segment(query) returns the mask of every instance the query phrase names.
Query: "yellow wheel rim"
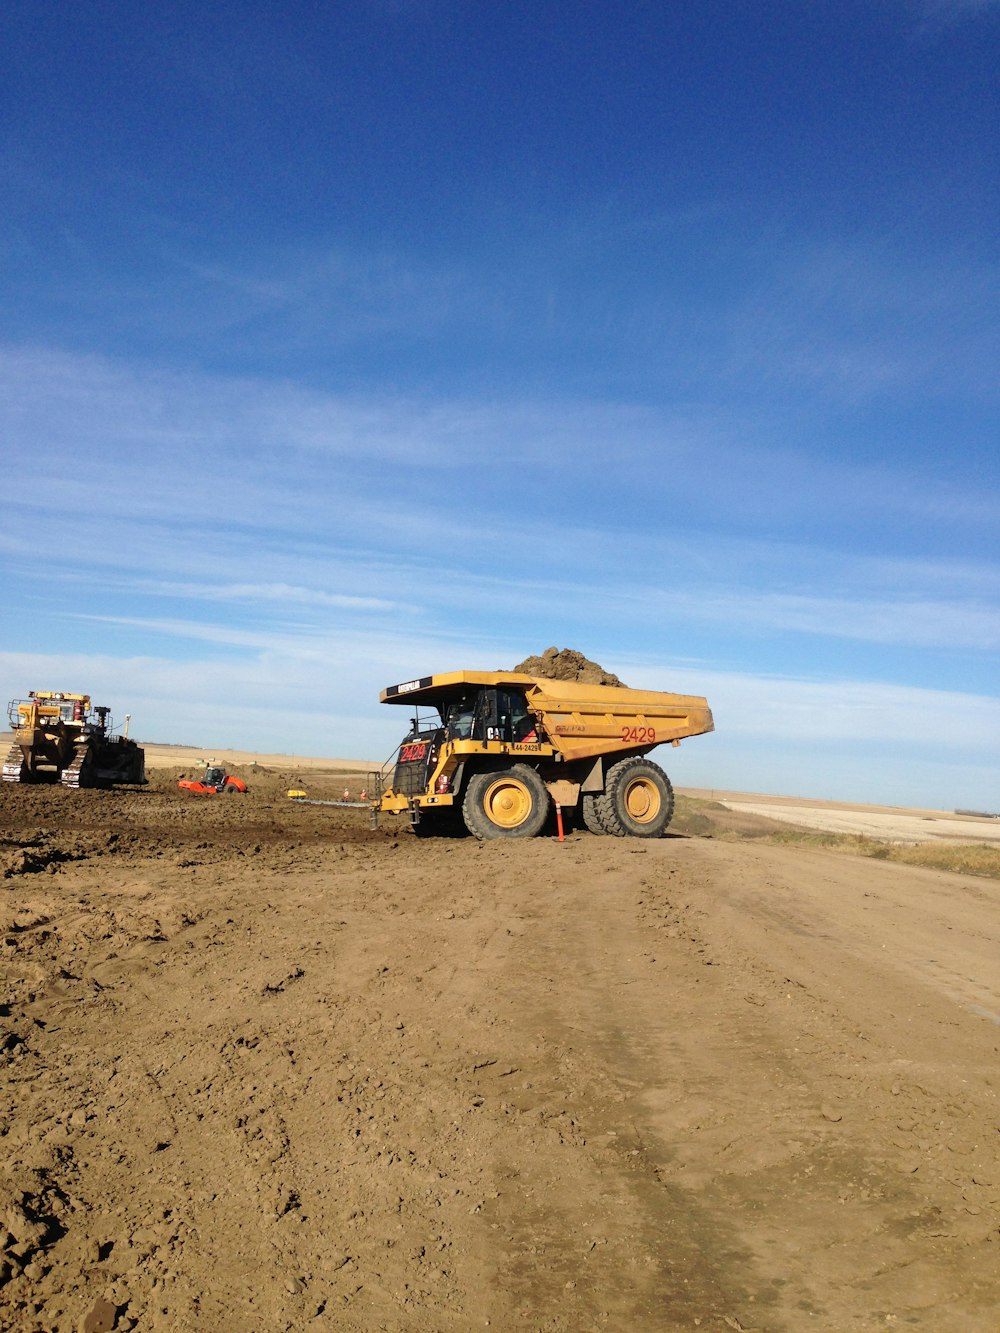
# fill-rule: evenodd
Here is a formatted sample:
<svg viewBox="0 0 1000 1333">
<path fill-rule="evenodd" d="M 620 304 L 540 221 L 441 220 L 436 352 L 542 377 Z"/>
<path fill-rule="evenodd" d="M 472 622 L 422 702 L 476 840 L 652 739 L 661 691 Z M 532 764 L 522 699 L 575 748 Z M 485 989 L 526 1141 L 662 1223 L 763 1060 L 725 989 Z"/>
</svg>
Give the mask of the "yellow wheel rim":
<svg viewBox="0 0 1000 1333">
<path fill-rule="evenodd" d="M 492 823 L 498 827 L 506 829 L 515 829 L 525 822 L 532 810 L 533 800 L 531 793 L 525 785 L 514 779 L 506 777 L 496 780 L 488 786 L 483 799 L 484 811 Z"/>
<path fill-rule="evenodd" d="M 644 777 L 636 777 L 627 784 L 624 794 L 624 806 L 630 818 L 637 823 L 648 823 L 656 819 L 661 808 L 661 795 L 655 783 Z"/>
</svg>

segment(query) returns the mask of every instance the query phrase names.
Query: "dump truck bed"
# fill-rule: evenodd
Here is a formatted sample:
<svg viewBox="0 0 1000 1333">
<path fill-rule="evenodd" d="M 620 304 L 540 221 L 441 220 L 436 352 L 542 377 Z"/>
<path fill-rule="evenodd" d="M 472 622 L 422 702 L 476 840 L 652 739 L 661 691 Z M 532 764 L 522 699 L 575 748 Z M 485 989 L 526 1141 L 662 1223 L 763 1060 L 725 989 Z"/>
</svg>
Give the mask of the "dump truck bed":
<svg viewBox="0 0 1000 1333">
<path fill-rule="evenodd" d="M 656 746 L 714 730 L 711 711 L 704 697 L 575 682 L 557 681 L 515 672 L 457 671 L 418 678 L 382 690 L 380 702 L 443 707 L 472 687 L 508 686 L 523 689 L 528 708 L 538 719 L 553 747 L 567 759 L 581 759 L 628 750 L 647 750 Z"/>
</svg>

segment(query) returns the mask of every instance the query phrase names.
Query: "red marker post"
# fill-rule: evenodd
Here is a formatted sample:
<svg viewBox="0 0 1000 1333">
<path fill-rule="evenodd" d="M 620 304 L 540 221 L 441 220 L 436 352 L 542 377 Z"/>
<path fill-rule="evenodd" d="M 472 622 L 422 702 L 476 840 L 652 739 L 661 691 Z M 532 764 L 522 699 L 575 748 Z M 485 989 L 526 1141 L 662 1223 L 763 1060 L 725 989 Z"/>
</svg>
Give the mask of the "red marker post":
<svg viewBox="0 0 1000 1333">
<path fill-rule="evenodd" d="M 555 804 L 558 838 L 558 842 L 564 842 L 564 832 L 561 807 L 561 803 L 557 802 Z"/>
</svg>

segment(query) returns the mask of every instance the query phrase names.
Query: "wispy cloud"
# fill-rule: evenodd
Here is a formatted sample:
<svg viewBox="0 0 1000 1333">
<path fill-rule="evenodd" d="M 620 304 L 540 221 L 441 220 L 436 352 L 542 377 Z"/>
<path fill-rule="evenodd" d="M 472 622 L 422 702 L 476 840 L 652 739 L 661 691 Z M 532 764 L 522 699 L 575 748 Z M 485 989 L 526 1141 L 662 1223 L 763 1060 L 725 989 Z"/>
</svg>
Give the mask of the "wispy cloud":
<svg viewBox="0 0 1000 1333">
<path fill-rule="evenodd" d="M 214 326 L 232 336 L 252 337 L 258 352 L 263 344 L 310 344 L 320 336 L 332 349 L 364 342 L 376 334 L 420 339 L 437 333 L 444 326 L 472 322 L 476 311 L 483 317 L 483 295 L 474 276 L 455 267 L 438 268 L 391 251 L 361 251 L 330 245 L 316 249 L 298 248 L 247 257 L 241 265 L 204 262 L 175 251 L 167 252 L 165 274 L 187 279 L 187 290 L 181 294 L 165 275 L 161 299 L 168 319 L 179 309 L 203 306 Z"/>
<path fill-rule="evenodd" d="M 157 596 L 188 598 L 220 603 L 241 602 L 257 605 L 274 604 L 280 607 L 309 608 L 334 608 L 338 609 L 393 612 L 400 609 L 399 603 L 384 599 L 329 592 L 324 590 L 281 583 L 233 583 L 229 584 L 161 583 L 151 582 L 135 584 L 136 590 L 144 590 Z"/>
<path fill-rule="evenodd" d="M 743 441 L 719 419 L 586 402 L 465 402 L 343 398 L 291 385 L 130 369 L 103 360 L 33 349 L 0 349 L 0 429 L 41 485 L 23 486 L 9 512 L 0 545 L 25 605 L 50 618 L 52 582 L 89 589 L 90 610 L 157 625 L 158 635 L 190 640 L 190 625 L 250 634 L 293 621 L 309 632 L 393 615 L 401 623 L 463 624 L 469 635 L 500 616 L 548 637 L 547 621 L 601 635 L 649 633 L 657 645 L 675 636 L 740 635 L 745 642 L 787 632 L 813 644 L 834 641 L 993 653 L 998 647 L 1000 564 L 987 554 L 1000 514 L 1000 495 L 986 477 L 948 470 L 932 481 L 878 462 L 815 460 L 769 442 Z M 914 550 L 865 554 L 864 541 L 893 512 L 923 526 Z M 964 554 L 931 554 L 925 538 L 937 523 L 948 536 L 961 526 Z"/>
<path fill-rule="evenodd" d="M 995 403 L 997 398 L 995 309 L 1000 289 L 1000 267 L 976 263 L 963 255 L 914 258 L 913 254 L 897 255 L 887 245 L 882 253 L 868 244 L 827 241 L 779 251 L 764 272 L 758 291 L 732 313 L 729 365 L 731 374 L 765 373 L 772 381 L 825 389 L 830 398 L 852 403 L 903 392 L 929 399 L 956 391 Z"/>
<path fill-rule="evenodd" d="M 672 610 L 692 619 L 704 618 L 720 624 L 751 629 L 763 634 L 785 631 L 878 644 L 960 648 L 989 652 L 1000 650 L 1000 619 L 997 604 L 898 598 L 889 599 L 878 595 L 862 598 L 749 591 L 720 593 L 703 590 L 699 593 L 684 593 L 666 598 Z"/>
<path fill-rule="evenodd" d="M 591 517 L 595 492 L 605 497 L 601 526 L 657 530 L 667 513 L 686 515 L 686 526 L 767 523 L 773 533 L 808 522 L 813 529 L 890 512 L 924 519 L 961 514 L 967 524 L 997 522 L 1000 497 L 988 477 L 972 477 L 915 457 L 903 472 L 882 462 L 858 462 L 799 447 L 717 413 L 674 412 L 592 401 L 470 401 L 333 395 L 281 382 L 129 369 L 104 360 L 36 350 L 0 349 L 0 425 L 11 453 L 45 470 L 45 488 L 23 488 L 18 504 L 72 514 L 109 508 L 114 493 L 116 514 L 194 525 L 215 521 L 290 532 L 362 535 L 366 527 L 383 543 L 397 525 L 415 526 L 428 515 L 456 530 L 463 519 L 483 533 L 483 520 L 500 506 L 506 523 L 524 515 L 575 525 Z M 101 458 L 99 469 L 83 465 L 89 455 Z"/>
<path fill-rule="evenodd" d="M 816 743 L 895 745 L 919 750 L 933 740 L 935 751 L 965 751 L 994 763 L 1000 741 L 1000 698 L 952 691 L 927 689 L 847 678 L 823 681 L 717 672 L 710 670 L 673 674 L 673 681 L 702 681 L 699 692 L 711 697 L 720 730 L 739 740 L 774 740 L 783 744 L 809 737 Z M 650 674 L 648 670 L 638 675 L 645 682 Z"/>
<path fill-rule="evenodd" d="M 143 602 L 222 607 L 228 621 L 328 627 L 331 619 L 388 617 L 407 624 L 422 614 L 442 623 L 460 617 L 467 625 L 481 619 L 484 611 L 530 625 L 545 618 L 547 607 L 590 626 L 638 626 L 654 615 L 657 625 L 710 626 L 719 632 L 763 637 L 787 631 L 811 638 L 900 646 L 963 648 L 988 653 L 1000 649 L 1000 620 L 996 570 L 961 571 L 973 592 L 938 568 L 938 587 L 950 596 L 929 597 L 902 563 L 855 561 L 850 575 L 855 595 L 815 586 L 822 577 L 823 553 L 782 549 L 761 563 L 764 552 L 734 542 L 710 567 L 700 561 L 696 542 L 648 540 L 643 551 L 656 568 L 671 568 L 675 577 L 664 582 L 649 571 L 636 571 L 626 550 L 609 558 L 581 557 L 570 566 L 543 529 L 525 524 L 512 544 L 541 555 L 552 545 L 550 564 L 536 563 L 513 578 L 505 571 L 467 564 L 441 576 L 436 562 L 417 555 L 383 555 L 376 563 L 339 556 L 335 550 L 276 558 L 270 551 L 254 552 L 252 539 L 225 542 L 226 555 L 250 577 L 236 583 L 148 577 L 170 557 L 170 538 L 148 547 L 129 573 L 118 563 L 104 573 L 48 558 L 47 586 L 85 584 L 108 606 Z M 603 536 L 596 530 L 568 535 L 574 550 L 600 552 Z M 187 618 L 176 622 L 157 616 L 157 633 L 187 637 Z M 811 591 L 779 592 L 770 587 L 777 571 L 783 582 L 797 581 Z M 308 583 L 285 583 L 272 578 L 283 566 L 307 577 Z M 446 545 L 457 550 L 476 540 L 473 529 Z M 182 562 L 189 575 L 200 564 L 197 551 Z M 843 586 L 848 572 L 839 568 L 836 581 Z"/>
</svg>

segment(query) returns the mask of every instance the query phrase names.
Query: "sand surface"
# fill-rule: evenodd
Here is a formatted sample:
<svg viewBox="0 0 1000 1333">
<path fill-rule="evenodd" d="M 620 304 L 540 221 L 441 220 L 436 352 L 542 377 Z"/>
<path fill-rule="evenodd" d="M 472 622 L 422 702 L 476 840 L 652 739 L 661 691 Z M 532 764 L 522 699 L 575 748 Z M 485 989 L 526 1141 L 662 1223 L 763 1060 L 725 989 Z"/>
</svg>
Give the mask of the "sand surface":
<svg viewBox="0 0 1000 1333">
<path fill-rule="evenodd" d="M 305 775 L 313 798 L 333 799 L 368 766 L 253 760 L 171 753 L 141 794 L 0 786 L 0 1136 L 0 1329 L 42 1333 L 127 1329 L 225 1333 L 280 1330 L 654 1330 L 996 1333 L 1000 1294 L 997 1049 L 1000 1044 L 1000 886 L 993 882 L 819 851 L 678 835 L 646 843 L 571 832 L 565 843 L 418 839 L 392 820 L 372 831 L 364 811 L 293 804 L 283 793 Z M 196 757 L 223 758 L 251 774 L 247 797 L 186 797 L 175 782 Z"/>
</svg>

